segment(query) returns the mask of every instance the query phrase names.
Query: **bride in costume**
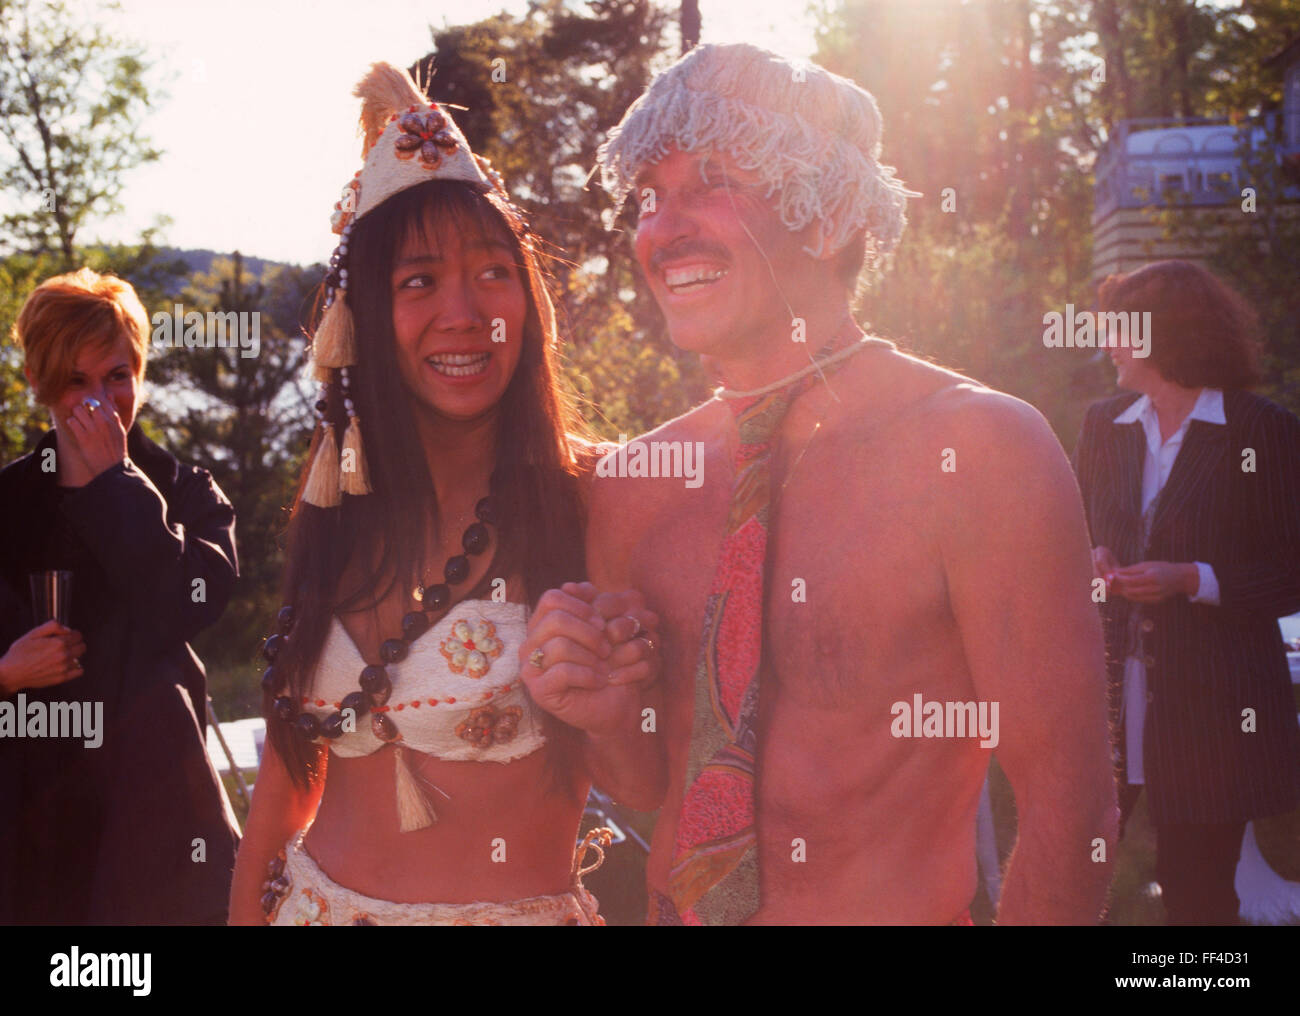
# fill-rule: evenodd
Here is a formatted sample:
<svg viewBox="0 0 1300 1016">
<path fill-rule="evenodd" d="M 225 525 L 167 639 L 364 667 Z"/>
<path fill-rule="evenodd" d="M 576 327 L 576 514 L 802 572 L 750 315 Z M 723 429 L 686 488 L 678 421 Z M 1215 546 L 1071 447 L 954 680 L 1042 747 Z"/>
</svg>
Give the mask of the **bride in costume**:
<svg viewBox="0 0 1300 1016">
<path fill-rule="evenodd" d="M 336 206 L 333 228 L 341 237 L 326 280 L 326 309 L 313 340 L 320 420 L 290 524 L 284 605 L 265 647 L 264 703 L 269 735 L 232 889 L 232 924 L 601 924 L 594 899 L 581 885 L 591 835 L 575 853 L 574 844 L 592 771 L 637 788 L 626 804 L 657 808 L 666 780 L 656 738 L 640 734 L 641 710 L 657 704 L 656 618 L 634 593 L 600 594 L 583 580 L 583 488 L 597 450 L 567 433 L 575 419 L 559 392 L 552 357 L 556 323 L 539 266 L 537 242 L 487 161 L 474 156 L 448 113 L 426 99 L 404 71 L 377 63 L 359 85 L 364 164 Z"/>
</svg>

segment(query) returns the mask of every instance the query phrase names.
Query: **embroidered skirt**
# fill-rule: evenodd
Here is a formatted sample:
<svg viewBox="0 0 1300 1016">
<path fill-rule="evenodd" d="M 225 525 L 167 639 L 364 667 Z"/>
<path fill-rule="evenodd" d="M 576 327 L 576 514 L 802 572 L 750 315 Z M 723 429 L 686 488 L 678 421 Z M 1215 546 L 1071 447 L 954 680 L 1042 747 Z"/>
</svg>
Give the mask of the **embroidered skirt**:
<svg viewBox="0 0 1300 1016">
<path fill-rule="evenodd" d="M 604 926 L 605 920 L 599 915 L 597 899 L 582 885 L 582 876 L 598 868 L 603 861 L 602 843 L 608 843 L 606 830 L 592 830 L 575 853 L 571 890 L 562 894 L 532 897 L 510 902 L 485 902 L 454 904 L 426 903 L 401 903 L 373 898 L 338 885 L 323 872 L 303 847 L 304 829 L 288 843 L 278 864 L 274 862 L 266 893 L 275 900 L 267 910 L 267 923 L 276 926 L 370 925 L 493 926 Z M 596 862 L 585 867 L 581 864 L 589 848 L 598 853 Z"/>
</svg>

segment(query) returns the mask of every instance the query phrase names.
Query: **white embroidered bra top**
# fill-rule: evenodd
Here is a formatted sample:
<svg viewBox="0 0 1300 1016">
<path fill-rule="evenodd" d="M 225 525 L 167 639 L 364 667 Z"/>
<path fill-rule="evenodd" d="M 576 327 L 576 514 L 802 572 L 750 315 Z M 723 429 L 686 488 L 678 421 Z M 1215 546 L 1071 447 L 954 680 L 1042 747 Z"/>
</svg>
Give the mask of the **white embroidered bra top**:
<svg viewBox="0 0 1300 1016">
<path fill-rule="evenodd" d="M 545 745 L 541 714 L 530 698 L 519 674 L 518 649 L 525 636 L 528 610 L 524 604 L 465 599 L 457 604 L 440 620 L 411 644 L 405 660 L 385 665 L 393 689 L 386 705 L 372 708 L 373 713 L 387 711 L 400 732 L 402 746 L 446 760 L 508 762 L 528 755 Z M 341 622 L 335 616 L 320 655 L 311 694 L 303 698 L 302 709 L 322 719 L 340 709 L 343 697 L 359 689 L 359 676 L 366 663 Z M 359 757 L 373 753 L 386 744 L 373 734 L 369 714 L 356 721 L 356 730 L 326 742 L 341 757 Z"/>
</svg>

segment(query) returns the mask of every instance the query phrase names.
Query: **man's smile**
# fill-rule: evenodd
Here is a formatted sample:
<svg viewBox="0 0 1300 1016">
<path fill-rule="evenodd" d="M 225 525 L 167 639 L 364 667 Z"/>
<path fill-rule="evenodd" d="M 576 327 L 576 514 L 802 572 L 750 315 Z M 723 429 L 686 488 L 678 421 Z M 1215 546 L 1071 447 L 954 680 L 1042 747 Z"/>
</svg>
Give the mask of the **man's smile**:
<svg viewBox="0 0 1300 1016">
<path fill-rule="evenodd" d="M 701 291 L 726 276 L 727 268 L 711 263 L 693 263 L 666 267 L 662 270 L 662 276 L 665 287 L 675 296 L 687 295 Z"/>
</svg>

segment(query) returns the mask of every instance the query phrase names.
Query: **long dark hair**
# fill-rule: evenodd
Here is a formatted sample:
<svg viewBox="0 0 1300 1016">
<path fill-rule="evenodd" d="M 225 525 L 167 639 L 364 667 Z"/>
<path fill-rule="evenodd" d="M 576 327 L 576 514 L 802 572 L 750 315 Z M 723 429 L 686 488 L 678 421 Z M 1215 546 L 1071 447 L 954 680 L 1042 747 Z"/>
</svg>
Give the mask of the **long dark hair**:
<svg viewBox="0 0 1300 1016">
<path fill-rule="evenodd" d="M 504 238 L 514 250 L 528 300 L 521 355 L 498 408 L 495 460 L 490 485 L 498 517 L 499 539 L 488 575 L 521 576 L 530 605 L 548 588 L 585 577 L 583 506 L 576 463 L 566 434 L 582 428 L 577 413 L 558 385 L 553 353 L 554 318 L 541 309 L 547 299 L 539 242 L 510 204 L 465 182 L 431 181 L 400 192 L 356 222 L 350 238 L 348 303 L 355 323 L 359 363 L 350 369 L 350 394 L 362 426 L 373 495 L 344 497 L 340 508 L 322 509 L 303 501 L 307 470 L 321 440 L 320 427 L 303 471 L 288 528 L 283 596 L 295 608 L 292 635 L 275 660 L 276 683 L 298 704 L 307 690 L 335 612 L 375 607 L 399 582 L 409 589 L 419 582 L 429 518 L 436 523 L 440 509 L 415 421 L 415 410 L 399 369 L 392 315 L 391 276 L 398 251 L 409 236 L 425 229 L 426 215 L 436 231 Z M 304 787 L 318 777 L 321 747 L 306 740 L 273 713 L 273 691 L 266 691 L 263 706 L 272 742 L 295 782 Z M 575 732 L 547 716 L 546 732 L 560 750 L 550 756 L 566 768 L 575 746 Z M 345 424 L 341 391 L 332 383 L 325 413 L 341 435 Z M 340 588 L 345 567 L 353 560 L 361 562 L 361 581 L 352 589 Z M 561 787 L 571 787 L 566 771 L 557 773 Z"/>
<path fill-rule="evenodd" d="M 1124 275 L 1108 275 L 1099 288 L 1099 306 L 1102 311 L 1151 312 L 1150 363 L 1164 379 L 1186 388 L 1250 389 L 1261 381 L 1257 314 L 1242 296 L 1207 269 L 1193 262 L 1175 259 L 1153 262 Z"/>
</svg>

